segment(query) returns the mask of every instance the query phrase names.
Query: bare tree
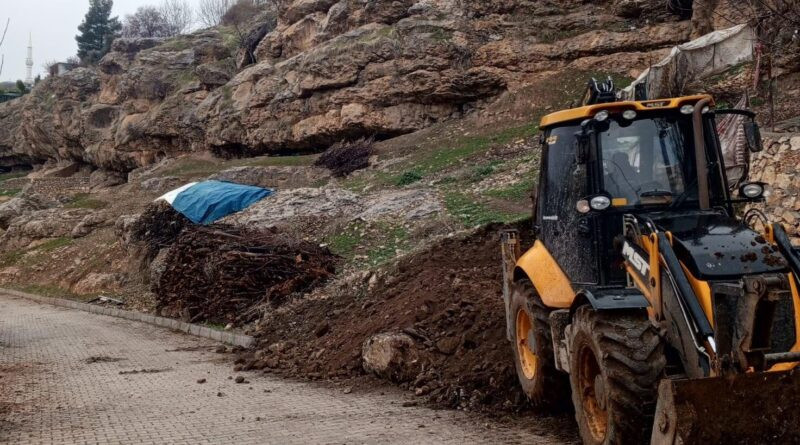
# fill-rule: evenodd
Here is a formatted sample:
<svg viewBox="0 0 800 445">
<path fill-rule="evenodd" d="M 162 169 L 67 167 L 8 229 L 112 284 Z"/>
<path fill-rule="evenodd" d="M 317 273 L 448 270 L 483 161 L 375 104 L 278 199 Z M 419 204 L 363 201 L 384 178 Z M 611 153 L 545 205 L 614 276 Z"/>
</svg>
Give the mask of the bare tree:
<svg viewBox="0 0 800 445">
<path fill-rule="evenodd" d="M 152 37 L 167 37 L 171 36 L 169 26 L 167 22 L 161 13 L 157 8 L 150 6 L 144 6 L 138 8 L 134 14 L 126 16 L 123 22 L 122 33 L 123 37 L 143 37 L 147 38 Z"/>
<path fill-rule="evenodd" d="M 230 8 L 236 3 L 235 0 L 200 0 L 198 8 L 198 18 L 201 24 L 206 27 L 211 27 L 219 25 L 222 21 L 223 16 L 227 13 Z"/>
<path fill-rule="evenodd" d="M 170 36 L 183 34 L 189 30 L 194 23 L 194 12 L 189 4 L 186 0 L 164 0 L 159 7 L 159 11 L 163 17 L 167 25 Z"/>
</svg>

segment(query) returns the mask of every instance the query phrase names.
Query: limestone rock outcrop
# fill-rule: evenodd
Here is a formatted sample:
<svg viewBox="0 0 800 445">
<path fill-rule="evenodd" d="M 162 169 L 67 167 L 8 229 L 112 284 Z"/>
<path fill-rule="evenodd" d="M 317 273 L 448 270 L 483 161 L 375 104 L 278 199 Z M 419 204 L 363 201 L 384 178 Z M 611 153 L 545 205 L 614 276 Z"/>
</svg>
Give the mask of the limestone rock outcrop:
<svg viewBox="0 0 800 445">
<path fill-rule="evenodd" d="M 295 0 L 282 2 L 274 17 L 258 16 L 245 28 L 244 51 L 231 27 L 212 28 L 172 39 L 119 39 L 96 67 L 77 69 L 63 75 L 45 79 L 23 98 L 0 105 L 0 166 L 72 162 L 109 172 L 125 173 L 186 152 L 208 151 L 224 157 L 293 152 L 317 152 L 340 140 L 371 136 L 381 139 L 415 131 L 441 121 L 458 118 L 522 86 L 538 73 L 604 68 L 623 74 L 646 67 L 648 53 L 686 40 L 690 24 L 665 16 L 649 1 L 584 2 L 577 0 L 552 1 L 402 0 Z M 115 183 L 120 176 L 98 174 L 98 183 Z"/>
</svg>

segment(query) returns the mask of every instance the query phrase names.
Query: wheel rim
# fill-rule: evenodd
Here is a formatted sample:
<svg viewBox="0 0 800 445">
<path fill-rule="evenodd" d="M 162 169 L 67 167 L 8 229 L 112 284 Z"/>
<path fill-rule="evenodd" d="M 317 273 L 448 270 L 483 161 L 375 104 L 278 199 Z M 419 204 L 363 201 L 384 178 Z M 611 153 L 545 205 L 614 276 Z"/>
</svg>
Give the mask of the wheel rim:
<svg viewBox="0 0 800 445">
<path fill-rule="evenodd" d="M 528 339 L 532 328 L 532 322 L 529 315 L 523 308 L 517 311 L 516 322 L 516 330 L 517 352 L 522 371 L 525 377 L 529 380 L 533 379 L 536 373 L 537 358 L 531 349 Z"/>
<path fill-rule="evenodd" d="M 588 346 L 584 346 L 580 352 L 579 358 L 578 381 L 580 385 L 582 408 L 587 425 L 594 440 L 599 443 L 605 439 L 608 428 L 608 416 L 606 396 L 604 381 L 601 371 L 594 353 Z"/>
</svg>

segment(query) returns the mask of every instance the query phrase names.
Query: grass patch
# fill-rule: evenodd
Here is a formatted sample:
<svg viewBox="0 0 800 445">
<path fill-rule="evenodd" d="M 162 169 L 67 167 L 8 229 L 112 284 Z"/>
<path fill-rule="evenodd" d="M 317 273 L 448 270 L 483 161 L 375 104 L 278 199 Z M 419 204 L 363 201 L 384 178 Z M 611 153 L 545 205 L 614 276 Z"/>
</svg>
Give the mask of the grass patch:
<svg viewBox="0 0 800 445">
<path fill-rule="evenodd" d="M 43 252 L 50 252 L 60 248 L 68 246 L 72 244 L 73 240 L 70 238 L 66 238 L 62 237 L 49 240 L 42 244 L 30 250 L 35 250 Z"/>
<path fill-rule="evenodd" d="M 24 177 L 30 172 L 24 171 L 19 171 L 15 172 L 9 172 L 0 174 L 0 197 L 12 197 L 17 195 L 23 190 L 19 188 L 11 188 L 3 187 L 3 183 L 8 180 L 18 178 Z"/>
<path fill-rule="evenodd" d="M 175 52 L 183 51 L 192 47 L 192 46 L 188 39 L 182 37 L 178 37 L 169 40 L 157 46 L 152 48 L 152 51 Z"/>
<path fill-rule="evenodd" d="M 91 198 L 89 194 L 85 193 L 81 193 L 74 196 L 65 206 L 66 208 L 79 209 L 92 209 L 97 210 L 105 208 L 108 206 L 108 203 L 104 201 Z"/>
<path fill-rule="evenodd" d="M 314 164 L 319 155 L 314 154 L 312 155 L 277 156 L 265 156 L 233 161 L 233 164 L 238 164 L 234 166 L 309 166 Z"/>
<path fill-rule="evenodd" d="M 363 223 L 357 222 L 355 223 L 351 223 L 340 232 L 335 233 L 326 239 L 329 249 L 335 254 L 348 259 L 352 258 L 356 249 L 359 245 L 362 239 Z"/>
<path fill-rule="evenodd" d="M 314 155 L 272 156 L 265 156 L 227 160 L 186 159 L 178 161 L 175 165 L 165 170 L 162 174 L 166 176 L 176 176 L 184 178 L 193 178 L 206 177 L 230 168 L 237 167 L 268 167 L 272 166 L 279 167 L 309 166 L 313 164 L 319 155 L 313 154 Z"/>
<path fill-rule="evenodd" d="M 409 232 L 404 226 L 388 221 L 371 222 L 355 221 L 325 238 L 328 248 L 334 253 L 344 258 L 348 263 L 353 264 L 375 266 L 382 264 L 396 257 L 398 251 L 408 245 Z"/>
<path fill-rule="evenodd" d="M 403 173 L 399 176 L 395 182 L 396 186 L 402 186 L 409 185 L 422 180 L 423 176 L 416 171 L 407 171 Z"/>
<path fill-rule="evenodd" d="M 226 325 L 221 323 L 216 323 L 208 321 L 207 321 L 203 323 L 203 326 L 207 327 L 214 330 L 221 331 L 225 331 Z"/>
<path fill-rule="evenodd" d="M 26 252 L 23 250 L 13 250 L 0 254 L 0 267 L 7 267 L 15 265 L 19 263 L 22 259 Z"/>
<path fill-rule="evenodd" d="M 53 298 L 63 298 L 75 300 L 86 301 L 93 298 L 93 296 L 80 297 L 68 290 L 54 285 L 27 284 L 21 285 L 8 285 L 9 288 L 22 292 Z"/>
<path fill-rule="evenodd" d="M 456 192 L 450 192 L 445 195 L 445 205 L 449 213 L 455 217 L 463 224 L 469 227 L 480 226 L 496 222 L 506 223 L 517 222 L 527 217 L 526 213 L 512 213 L 495 210 L 481 203 L 462 193 Z"/>
<path fill-rule="evenodd" d="M 0 188 L 0 196 L 11 197 L 18 195 L 22 190 L 23 189 L 13 188 Z"/>
<path fill-rule="evenodd" d="M 507 200 L 520 201 L 528 199 L 535 183 L 534 178 L 530 178 L 503 188 L 489 190 L 484 193 L 488 196 Z"/>
<path fill-rule="evenodd" d="M 13 172 L 1 173 L 0 176 L 0 182 L 3 182 L 7 180 L 12 179 L 19 178 L 27 176 L 29 172 L 27 171 L 16 171 L 18 172 Z"/>
<path fill-rule="evenodd" d="M 215 162 L 207 160 L 193 159 L 181 162 L 177 165 L 164 171 L 163 175 L 172 176 L 206 176 L 217 172 L 221 170 L 220 166 L 221 162 Z"/>
<path fill-rule="evenodd" d="M 538 132 L 538 124 L 530 123 L 522 126 L 512 127 L 491 135 L 465 136 L 457 140 L 455 144 L 439 150 L 422 152 L 409 162 L 411 165 L 407 172 L 403 172 L 400 176 L 393 176 L 390 184 L 399 185 L 403 175 L 409 172 L 413 172 L 419 175 L 421 180 L 426 176 L 440 172 L 472 156 L 485 151 L 496 145 L 504 145 L 516 140 L 531 137 Z"/>
<path fill-rule="evenodd" d="M 49 240 L 35 247 L 28 249 L 23 249 L 13 250 L 0 254 L 0 267 L 6 267 L 20 264 L 27 253 L 36 252 L 46 253 L 51 252 L 59 248 L 68 246 L 73 244 L 73 240 L 70 238 L 66 238 L 62 237 Z"/>
<path fill-rule="evenodd" d="M 388 223 L 379 223 L 378 227 L 383 236 L 383 240 L 378 246 L 374 247 L 367 252 L 367 261 L 372 266 L 376 266 L 384 263 L 397 256 L 397 251 L 403 247 L 406 243 L 409 235 L 406 228 L 402 226 L 394 226 Z"/>
</svg>

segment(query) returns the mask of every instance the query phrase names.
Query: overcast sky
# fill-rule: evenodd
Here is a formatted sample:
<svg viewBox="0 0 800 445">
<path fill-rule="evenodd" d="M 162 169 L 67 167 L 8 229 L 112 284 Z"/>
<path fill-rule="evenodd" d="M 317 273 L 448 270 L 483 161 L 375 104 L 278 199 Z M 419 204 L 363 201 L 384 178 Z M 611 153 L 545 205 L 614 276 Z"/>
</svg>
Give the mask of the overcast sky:
<svg viewBox="0 0 800 445">
<path fill-rule="evenodd" d="M 29 32 L 32 36 L 34 52 L 33 75 L 43 74 L 45 62 L 55 60 L 62 61 L 77 52 L 77 45 L 74 37 L 77 33 L 77 28 L 88 9 L 89 0 L 0 0 L 0 22 L 0 34 L 8 18 L 12 19 L 4 45 L 0 49 L 0 54 L 5 54 L 5 65 L 0 76 L 1 81 L 24 79 L 26 72 L 25 62 L 27 50 Z M 125 15 L 133 12 L 140 6 L 159 3 L 161 0 L 114 0 L 113 14 L 119 16 L 121 20 Z M 200 0 L 190 0 L 191 5 L 196 5 Z"/>
</svg>

